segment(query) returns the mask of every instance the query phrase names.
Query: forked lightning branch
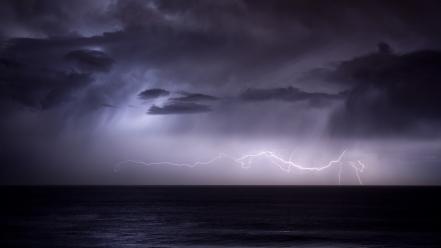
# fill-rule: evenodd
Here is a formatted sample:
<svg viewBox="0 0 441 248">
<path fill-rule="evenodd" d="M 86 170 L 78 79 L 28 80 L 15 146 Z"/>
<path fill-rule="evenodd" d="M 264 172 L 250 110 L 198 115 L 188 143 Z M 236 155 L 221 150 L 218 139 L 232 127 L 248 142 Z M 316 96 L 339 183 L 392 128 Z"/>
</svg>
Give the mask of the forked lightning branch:
<svg viewBox="0 0 441 248">
<path fill-rule="evenodd" d="M 206 161 L 197 161 L 193 163 L 181 163 L 165 161 L 159 162 L 149 162 L 134 160 L 127 160 L 117 163 L 114 168 L 115 172 L 117 172 L 125 166 L 169 166 L 193 168 L 203 166 L 209 166 L 221 160 L 228 160 L 244 169 L 251 169 L 257 160 L 265 159 L 272 164 L 284 172 L 289 173 L 293 172 L 294 170 L 314 172 L 316 174 L 334 167 L 337 167 L 338 179 L 338 183 L 342 184 L 342 177 L 343 169 L 350 168 L 353 172 L 359 184 L 363 185 L 361 174 L 364 170 L 366 166 L 361 160 L 343 160 L 344 155 L 347 153 L 345 149 L 338 157 L 337 159 L 329 161 L 329 162 L 321 166 L 315 167 L 310 167 L 299 164 L 291 160 L 291 158 L 287 160 L 271 151 L 263 151 L 253 154 L 246 154 L 237 158 L 226 154 L 222 153 Z"/>
</svg>

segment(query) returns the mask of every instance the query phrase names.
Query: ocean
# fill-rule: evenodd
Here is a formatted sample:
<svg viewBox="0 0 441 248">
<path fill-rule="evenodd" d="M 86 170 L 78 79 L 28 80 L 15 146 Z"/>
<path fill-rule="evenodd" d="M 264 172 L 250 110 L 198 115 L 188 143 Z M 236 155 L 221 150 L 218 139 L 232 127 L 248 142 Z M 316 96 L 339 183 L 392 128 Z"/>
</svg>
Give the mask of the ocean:
<svg viewBox="0 0 441 248">
<path fill-rule="evenodd" d="M 0 188 L 2 198 L 0 215 L 2 228 L 0 247 L 186 247 L 345 247 L 441 247 L 441 204 L 437 201 L 441 195 L 441 187 L 414 187 L 328 186 L 138 186 L 5 186 Z"/>
</svg>

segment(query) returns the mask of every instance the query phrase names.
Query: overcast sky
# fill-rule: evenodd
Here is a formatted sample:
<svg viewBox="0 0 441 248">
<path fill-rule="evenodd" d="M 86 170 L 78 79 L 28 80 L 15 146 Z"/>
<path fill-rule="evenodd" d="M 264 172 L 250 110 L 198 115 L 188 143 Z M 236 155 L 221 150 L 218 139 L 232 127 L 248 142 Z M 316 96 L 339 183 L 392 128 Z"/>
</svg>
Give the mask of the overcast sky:
<svg viewBox="0 0 441 248">
<path fill-rule="evenodd" d="M 346 149 L 342 184 L 358 183 L 349 161 L 362 161 L 367 166 L 361 175 L 365 184 L 441 184 L 441 22 L 441 5 L 436 1 L 200 1 L 134 1 L 130 0 L 90 1 L 11 1 L 0 2 L 0 138 L 1 180 L 3 184 L 336 184 L 338 167 L 315 173 L 296 171 L 285 173 L 264 158 L 255 160 L 251 169 L 243 169 L 227 159 L 219 160 L 208 166 L 189 168 L 166 166 L 137 166 L 129 163 L 116 172 L 115 165 L 124 160 L 189 163 L 207 161 L 221 153 L 236 157 L 266 150 L 307 167 L 317 167 L 337 158 Z"/>
</svg>

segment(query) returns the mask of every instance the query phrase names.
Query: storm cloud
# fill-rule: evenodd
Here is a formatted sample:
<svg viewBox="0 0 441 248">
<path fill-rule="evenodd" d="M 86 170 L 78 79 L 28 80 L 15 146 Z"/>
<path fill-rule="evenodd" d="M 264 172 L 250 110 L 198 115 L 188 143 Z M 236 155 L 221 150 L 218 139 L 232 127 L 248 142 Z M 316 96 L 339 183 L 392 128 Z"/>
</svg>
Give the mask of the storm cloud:
<svg viewBox="0 0 441 248">
<path fill-rule="evenodd" d="M 76 62 L 80 67 L 85 69 L 85 70 L 108 71 L 113 63 L 113 60 L 103 52 L 99 51 L 91 50 L 76 50 L 68 53 L 65 56 L 66 59 Z"/>
<path fill-rule="evenodd" d="M 426 135 L 430 132 L 432 136 L 440 134 L 436 127 L 440 124 L 441 116 L 439 109 L 441 105 L 441 51 L 435 50 L 422 50 L 405 53 L 393 53 L 387 44 L 379 44 L 378 51 L 341 62 L 334 71 L 330 71 L 327 75 L 327 79 L 333 83 L 340 83 L 350 85 L 351 89 L 346 94 L 347 98 L 344 109 L 336 113 L 333 124 L 336 132 L 345 133 L 352 135 L 381 134 L 401 135 L 406 132 Z"/>
<path fill-rule="evenodd" d="M 31 63 L 27 63 L 24 61 L 16 61 L 4 58 L 0 66 L 0 88 L 2 89 L 0 95 L 3 99 L 12 101 L 22 105 L 38 109 L 46 109 L 63 103 L 69 100 L 73 91 L 85 87 L 92 82 L 92 75 L 88 73 L 78 72 L 71 72 L 61 69 L 56 69 L 52 67 Z"/>
<path fill-rule="evenodd" d="M 50 174 L 64 175 L 74 183 L 87 178 L 103 178 L 100 173 L 109 169 L 114 161 L 134 157 L 149 159 L 162 158 L 177 160 L 189 154 L 206 157 L 225 149 L 237 153 L 277 147 L 281 153 L 289 153 L 289 147 L 306 147 L 304 160 L 312 163 L 316 149 L 364 149 L 371 159 L 375 171 L 387 170 L 391 174 L 371 175 L 371 183 L 406 182 L 425 183 L 434 170 L 427 168 L 415 173 L 416 165 L 405 165 L 409 176 L 400 178 L 391 172 L 399 166 L 399 156 L 408 157 L 408 147 L 414 147 L 415 157 L 433 158 L 432 165 L 441 161 L 436 155 L 422 156 L 419 150 L 436 151 L 440 143 L 441 55 L 441 7 L 438 1 L 317 1 L 256 1 L 238 0 L 216 1 L 134 0 L 58 1 L 52 0 L 26 1 L 2 1 L 0 11 L 0 114 L 5 118 L 0 125 L 0 158 L 7 162 L 0 173 L 14 184 L 22 171 L 46 171 Z M 395 160 L 384 167 L 374 161 L 391 149 L 396 147 Z M 168 154 L 163 147 L 180 147 L 187 143 L 197 144 L 192 151 Z M 47 175 L 38 177 L 43 183 L 56 179 Z M 65 158 L 71 158 L 72 165 L 54 166 L 67 162 Z M 430 182 L 441 183 L 439 176 Z M 151 178 L 162 178 L 152 173 Z M 404 139 L 410 146 L 402 145 Z"/>
<path fill-rule="evenodd" d="M 154 89 L 147 89 L 143 91 L 138 94 L 138 97 L 144 100 L 153 99 L 160 97 L 167 96 L 171 93 L 170 92 L 166 90 L 162 89 L 157 89 L 158 88 Z"/>
<path fill-rule="evenodd" d="M 290 102 L 303 101 L 309 100 L 310 101 L 321 101 L 337 99 L 341 98 L 341 94 L 337 94 L 333 95 L 334 94 L 318 93 L 311 93 L 305 92 L 301 90 L 290 86 L 291 87 L 281 88 L 257 89 L 248 89 L 242 93 L 241 93 L 239 98 L 245 101 L 262 101 L 277 100 Z"/>
</svg>

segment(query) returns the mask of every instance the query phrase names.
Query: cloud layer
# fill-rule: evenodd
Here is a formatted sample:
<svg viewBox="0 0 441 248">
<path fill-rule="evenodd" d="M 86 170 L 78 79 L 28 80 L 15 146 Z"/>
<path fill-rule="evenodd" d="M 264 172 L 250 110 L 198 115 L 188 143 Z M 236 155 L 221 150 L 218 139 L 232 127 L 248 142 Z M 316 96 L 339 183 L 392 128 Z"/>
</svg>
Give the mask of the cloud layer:
<svg viewBox="0 0 441 248">
<path fill-rule="evenodd" d="M 141 155 L 150 158 L 162 153 L 150 151 L 157 147 L 170 147 L 164 140 L 171 138 L 175 145 L 187 144 L 187 136 L 204 151 L 193 154 L 206 155 L 213 151 L 203 150 L 210 146 L 216 151 L 229 148 L 234 144 L 256 139 L 265 141 L 246 143 L 261 149 L 282 142 L 287 138 L 291 143 L 330 139 L 329 149 L 342 146 L 356 147 L 364 142 L 376 142 L 372 149 L 387 147 L 390 141 L 403 140 L 432 152 L 440 141 L 441 71 L 441 7 L 438 1 L 336 1 L 331 4 L 325 1 L 256 1 L 238 0 L 216 1 L 145 1 L 139 0 L 11 1 L 0 3 L 0 113 L 4 121 L 0 123 L 0 159 L 7 161 L 1 174 L 7 179 L 20 178 L 21 171 L 54 171 L 45 165 L 62 164 L 64 157 L 77 158 L 79 164 L 88 164 L 91 170 L 98 170 L 96 161 L 109 165 L 109 153 L 116 159 L 142 150 Z M 75 166 L 61 166 L 61 171 L 69 175 Z M 395 155 L 407 157 L 408 152 L 401 150 Z M 182 150 L 172 154 L 178 158 L 185 155 Z M 82 157 L 96 147 L 103 149 Z M 430 150 L 418 142 L 430 142 Z M 99 145 L 91 143 L 96 140 L 103 141 Z M 61 158 L 56 161 L 55 149 Z"/>
<path fill-rule="evenodd" d="M 330 71 L 327 75 L 327 79 L 333 83 L 349 84 L 351 88 L 346 94 L 345 108 L 336 114 L 333 125 L 337 133 L 347 133 L 353 135 L 359 134 L 364 135 L 383 134 L 402 135 L 408 132 L 415 134 L 432 135 L 439 135 L 439 131 L 436 127 L 440 124 L 441 116 L 439 109 L 441 105 L 441 60 L 441 51 L 433 50 L 423 50 L 399 54 L 392 52 L 386 44 L 381 44 L 378 51 L 341 62 L 334 71 Z"/>
</svg>

